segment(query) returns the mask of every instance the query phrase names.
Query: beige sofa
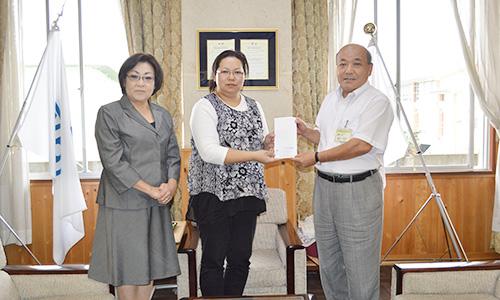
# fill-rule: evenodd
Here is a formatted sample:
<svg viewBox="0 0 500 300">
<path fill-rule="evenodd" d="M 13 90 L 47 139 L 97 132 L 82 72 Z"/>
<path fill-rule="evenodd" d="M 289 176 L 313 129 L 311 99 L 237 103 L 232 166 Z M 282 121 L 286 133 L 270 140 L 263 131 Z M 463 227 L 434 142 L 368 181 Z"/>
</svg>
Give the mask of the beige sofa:
<svg viewBox="0 0 500 300">
<path fill-rule="evenodd" d="M 6 265 L 6 259 L 2 244 L 0 239 L 0 300 L 36 299 L 53 300 L 71 299 L 74 300 L 99 300 L 114 299 L 107 284 L 100 283 L 90 279 L 87 277 L 88 265 L 66 265 L 62 266 L 52 265 Z"/>
<path fill-rule="evenodd" d="M 402 300 L 432 300 L 437 299 L 448 300 L 487 300 L 500 299 L 500 261 L 484 261 L 480 262 L 459 262 L 396 264 L 392 272 L 391 299 Z"/>
</svg>

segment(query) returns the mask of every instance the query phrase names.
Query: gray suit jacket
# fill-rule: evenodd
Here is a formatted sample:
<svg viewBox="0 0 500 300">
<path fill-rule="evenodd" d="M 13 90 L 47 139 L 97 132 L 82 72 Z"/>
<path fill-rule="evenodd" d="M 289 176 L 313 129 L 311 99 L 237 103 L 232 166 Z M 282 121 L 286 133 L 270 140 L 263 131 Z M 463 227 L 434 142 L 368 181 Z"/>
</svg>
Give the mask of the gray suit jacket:
<svg viewBox="0 0 500 300">
<path fill-rule="evenodd" d="M 107 207 L 123 209 L 135 209 L 151 207 L 160 204 L 146 194 L 133 188 L 133 185 L 141 179 L 153 186 L 158 186 L 172 178 L 178 181 L 180 172 L 180 155 L 171 117 L 167 110 L 151 102 L 150 106 L 155 120 L 155 127 L 148 123 L 133 106 L 125 95 L 121 99 L 103 106 L 99 110 L 95 126 L 95 135 L 101 161 L 103 166 L 97 198 L 97 203 Z"/>
</svg>

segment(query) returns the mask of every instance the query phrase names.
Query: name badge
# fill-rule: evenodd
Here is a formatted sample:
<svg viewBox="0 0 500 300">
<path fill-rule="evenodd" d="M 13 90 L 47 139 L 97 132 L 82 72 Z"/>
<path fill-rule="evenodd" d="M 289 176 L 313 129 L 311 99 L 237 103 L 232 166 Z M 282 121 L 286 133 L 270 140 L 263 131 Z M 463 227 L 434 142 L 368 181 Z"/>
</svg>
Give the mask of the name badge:
<svg viewBox="0 0 500 300">
<path fill-rule="evenodd" d="M 342 129 L 337 129 L 335 139 L 335 141 L 342 144 L 348 141 L 352 136 L 352 129 L 344 128 L 340 128 Z"/>
</svg>

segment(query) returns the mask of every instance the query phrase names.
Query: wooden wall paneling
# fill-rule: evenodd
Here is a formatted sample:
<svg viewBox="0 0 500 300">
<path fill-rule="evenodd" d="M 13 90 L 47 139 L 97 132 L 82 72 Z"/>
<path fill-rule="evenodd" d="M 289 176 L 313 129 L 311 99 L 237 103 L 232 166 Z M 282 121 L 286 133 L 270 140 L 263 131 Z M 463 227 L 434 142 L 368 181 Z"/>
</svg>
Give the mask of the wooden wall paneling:
<svg viewBox="0 0 500 300">
<path fill-rule="evenodd" d="M 187 178 L 189 163 L 189 158 L 191 153 L 191 149 L 185 149 L 185 148 L 181 150 L 181 172 L 179 182 L 180 180 L 179 185 L 181 193 L 181 205 L 182 219 L 185 219 L 189 201 L 189 196 L 187 182 Z"/>
<path fill-rule="evenodd" d="M 47 257 L 51 257 L 52 251 L 48 252 L 47 248 L 49 241 L 51 246 L 52 236 L 52 221 L 52 205 L 51 186 L 45 181 L 38 181 L 36 182 L 31 182 L 31 200 L 32 222 L 32 244 L 28 246 L 38 259 L 43 263 L 48 263 L 53 264 L 52 259 L 50 262 L 45 259 Z M 35 262 L 22 247 L 14 245 L 6 245 L 5 250 L 8 264 L 35 264 Z"/>
<path fill-rule="evenodd" d="M 91 258 L 92 247 L 98 210 L 98 205 L 96 202 L 98 183 L 93 180 L 82 181 L 82 188 L 88 209 L 83 213 L 85 233 L 84 238 L 78 242 L 68 254 L 66 257 L 65 263 L 88 263 L 90 256 Z"/>
<path fill-rule="evenodd" d="M 448 202 L 455 216 L 457 230 L 464 236 L 464 246 L 467 251 L 473 253 L 481 252 L 485 249 L 489 249 L 489 245 L 491 236 L 491 230 L 492 214 L 494 199 L 494 174 L 487 176 L 477 176 L 469 178 L 461 178 L 453 180 L 457 191 Z M 452 206 L 450 201 L 453 201 L 454 205 Z"/>
<path fill-rule="evenodd" d="M 31 182 L 32 237 L 32 244 L 28 246 L 42 264 L 55 264 L 52 258 L 52 204 L 52 185 L 50 180 L 39 180 Z M 98 205 L 95 202 L 98 184 L 98 180 L 82 180 L 82 188 L 88 209 L 83 212 L 85 231 L 85 235 L 68 253 L 64 262 L 66 264 L 88 263 L 91 251 L 98 209 Z M 5 250 L 9 264 L 35 264 L 35 262 L 30 256 L 22 247 L 14 245 L 7 245 Z"/>
<path fill-rule="evenodd" d="M 500 255 L 489 248 L 491 233 L 491 226 L 494 190 L 494 174 L 490 173 L 473 174 L 469 173 L 456 174 L 433 174 L 434 181 L 466 252 L 470 259 L 499 259 Z M 396 175 L 388 175 L 385 193 L 384 226 L 382 249 L 383 256 L 392 244 L 430 195 L 430 189 L 425 178 L 422 174 L 400 174 Z M 449 257 L 442 221 L 434 199 L 427 206 L 388 257 L 389 260 L 396 260 Z M 450 240 L 451 256 L 456 257 L 452 245 Z"/>
<path fill-rule="evenodd" d="M 389 248 L 416 213 L 428 198 L 430 194 L 430 190 L 427 185 L 425 178 L 411 175 L 399 175 L 395 181 L 388 177 L 388 182 L 385 194 L 385 208 L 384 235 L 382 253 L 385 254 Z M 394 249 L 393 249 L 389 258 L 400 258 L 405 259 L 410 255 L 420 257 L 425 257 L 440 256 L 439 250 L 442 239 L 444 243 L 444 235 L 442 235 L 442 226 L 440 221 L 439 212 L 435 203 L 432 199 L 431 201 L 419 216 Z"/>
<path fill-rule="evenodd" d="M 488 259 L 500 259 L 500 255 L 489 248 L 490 241 L 495 179 L 493 173 L 458 173 L 454 174 L 434 174 L 433 176 L 437 189 L 440 193 L 468 256 L 471 260 Z M 423 174 L 388 174 L 385 195 L 384 222 L 382 246 L 383 255 L 429 196 L 430 190 Z M 432 200 L 390 255 L 388 260 L 398 260 L 445 257 L 448 255 L 442 222 L 436 204 Z M 33 244 L 29 246 L 42 263 L 52 264 L 52 198 L 50 181 L 31 181 Z M 89 263 L 98 207 L 95 201 L 98 184 L 98 180 L 82 180 L 82 186 L 88 208 L 84 213 L 86 236 L 71 249 L 64 263 Z M 282 188 L 287 194 L 289 215 L 291 219 L 296 218 L 295 207 L 296 203 L 295 170 L 293 162 L 283 161 L 267 166 L 265 170 L 266 181 L 269 186 Z M 33 264 L 34 262 L 21 246 L 9 245 L 5 247 L 9 264 Z M 182 193 L 183 205 L 187 207 L 187 189 L 186 182 L 188 150 L 182 150 L 182 168 L 180 184 Z"/>
<path fill-rule="evenodd" d="M 265 179 L 267 186 L 273 188 L 279 188 L 285 191 L 287 202 L 287 208 L 288 218 L 291 223 L 297 226 L 296 198 L 296 175 L 294 163 L 288 160 L 280 161 L 275 163 L 267 165 L 265 168 Z"/>
</svg>

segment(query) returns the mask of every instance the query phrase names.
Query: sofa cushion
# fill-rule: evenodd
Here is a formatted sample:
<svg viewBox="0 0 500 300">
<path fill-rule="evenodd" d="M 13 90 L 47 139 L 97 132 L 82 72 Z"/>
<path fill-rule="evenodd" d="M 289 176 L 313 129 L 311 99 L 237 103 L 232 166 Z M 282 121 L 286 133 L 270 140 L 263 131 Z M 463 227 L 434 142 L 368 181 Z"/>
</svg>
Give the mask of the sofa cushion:
<svg viewBox="0 0 500 300">
<path fill-rule="evenodd" d="M 0 240 L 0 269 L 3 269 L 6 265 L 6 258 L 3 246 L 1 239 Z"/>
<path fill-rule="evenodd" d="M 404 295 L 399 295 L 394 298 L 396 300 L 499 300 L 492 295 L 484 294 L 445 294 L 447 295 L 441 294 L 402 294 Z"/>
<path fill-rule="evenodd" d="M 286 269 L 280 258 L 276 249 L 258 249 L 253 251 L 250 261 L 250 270 L 247 282 L 246 287 L 250 288 L 257 287 L 261 288 L 264 287 L 286 286 Z"/>
<path fill-rule="evenodd" d="M 286 285 L 282 285 L 284 286 L 268 287 L 250 287 L 246 286 L 244 290 L 243 295 L 247 296 L 256 295 L 283 295 L 287 294 L 287 289 Z M 270 297 L 266 299 L 280 299 L 279 297 L 271 298 Z"/>
<path fill-rule="evenodd" d="M 253 250 L 260 249 L 276 249 L 277 247 L 276 241 L 276 237 L 279 233 L 278 232 L 278 227 L 276 224 L 272 224 L 258 223 L 256 227 L 252 248 Z"/>
<path fill-rule="evenodd" d="M 495 286 L 494 296 L 498 298 L 500 298 L 500 273 L 498 278 L 497 276 L 497 278 Z"/>
<path fill-rule="evenodd" d="M 280 189 L 273 188 L 269 188 L 268 191 L 269 198 L 266 204 L 266 212 L 262 213 L 257 219 L 257 223 L 261 223 L 282 224 L 286 223 L 288 219 L 287 213 L 287 209 L 286 196 L 284 191 Z"/>
<path fill-rule="evenodd" d="M 500 270 L 479 270 L 475 271 L 457 271 L 435 272 L 428 272 L 408 273 L 403 276 L 403 294 L 485 294 L 494 295 L 495 287 Z"/>
<path fill-rule="evenodd" d="M 6 272 L 0 270 L 0 299 L 5 300 L 15 300 L 20 299 L 17 289 L 14 283 Z"/>
<path fill-rule="evenodd" d="M 105 298 L 113 299 L 113 296 L 109 292 L 109 285 L 89 279 L 87 274 L 79 274 L 61 275 L 12 275 L 11 277 L 18 289 L 19 294 L 24 298 L 31 299 L 57 299 L 57 297 L 66 297 L 66 299 L 88 299 L 84 297 L 89 297 L 89 299 L 107 299 Z M 92 298 L 94 297 L 101 297 L 99 298 Z"/>
<path fill-rule="evenodd" d="M 495 283 L 495 290 L 493 294 L 494 295 L 499 299 L 500 299 L 500 274 L 499 272 L 497 279 Z"/>
<path fill-rule="evenodd" d="M 250 268 L 244 294 L 246 295 L 259 294 L 264 294 L 268 292 L 268 294 L 280 294 L 286 293 L 286 268 L 281 259 L 277 249 L 253 249 L 251 258 L 250 259 Z M 179 294 L 177 298 L 187 297 L 188 288 L 185 282 L 177 277 L 179 288 L 186 293 L 184 294 Z M 201 243 L 199 243 L 196 252 L 196 258 L 197 262 L 201 262 Z M 187 255 L 179 255 L 179 260 L 187 264 Z M 197 263 L 197 270 L 198 282 L 199 284 L 200 264 Z M 198 294 L 200 297 L 201 293 L 198 285 Z"/>
</svg>

